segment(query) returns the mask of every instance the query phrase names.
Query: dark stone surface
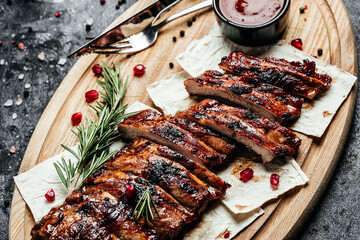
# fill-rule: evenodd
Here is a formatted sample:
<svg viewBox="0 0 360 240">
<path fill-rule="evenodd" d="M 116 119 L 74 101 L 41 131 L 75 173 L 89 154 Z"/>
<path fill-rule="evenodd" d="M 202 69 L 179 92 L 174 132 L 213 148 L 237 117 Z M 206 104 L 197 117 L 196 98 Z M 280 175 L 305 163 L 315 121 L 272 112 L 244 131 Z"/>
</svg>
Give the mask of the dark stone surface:
<svg viewBox="0 0 360 240">
<path fill-rule="evenodd" d="M 6 0 L 2 0 L 0 4 L 0 41 L 4 42 L 0 48 L 0 60 L 5 59 L 5 64 L 0 66 L 0 163 L 0 239 L 8 238 L 8 224 L 12 194 L 14 186 L 13 176 L 17 174 L 25 150 L 34 129 L 44 109 L 62 80 L 73 65 L 76 60 L 68 60 L 63 66 L 58 64 L 59 59 L 66 57 L 69 52 L 83 43 L 85 36 L 96 36 L 136 0 L 129 0 L 116 11 L 117 0 L 108 0 L 105 5 L 100 5 L 99 1 L 78 0 L 74 1 L 50 0 L 37 1 L 25 0 L 14 0 L 12 5 L 8 5 Z M 360 177 L 359 147 L 360 141 L 360 107 L 356 107 L 349 137 L 335 173 L 322 198 L 297 238 L 302 239 L 359 239 L 360 213 L 360 188 L 358 184 Z M 356 0 L 344 0 L 353 23 L 357 43 L 359 46 L 360 18 L 360 3 Z M 21 51 L 10 42 L 14 39 L 25 44 L 25 50 Z M 86 24 L 91 18 L 95 19 L 90 31 L 86 32 Z M 25 83 L 30 83 L 29 96 L 24 97 Z M 4 107 L 4 103 L 11 98 L 15 104 L 10 107 Z M 45 61 L 41 62 L 37 57 L 40 52 L 45 52 Z M 16 105 L 15 101 L 19 97 L 24 99 L 22 105 Z M 16 150 L 15 154 L 10 153 L 11 146 L 15 146 Z M 54 17 L 57 11 L 62 15 L 58 18 Z M 24 74 L 24 80 L 19 79 L 19 74 Z M 12 119 L 13 113 L 17 113 L 17 119 Z M 27 31 L 30 26 L 34 31 Z"/>
</svg>

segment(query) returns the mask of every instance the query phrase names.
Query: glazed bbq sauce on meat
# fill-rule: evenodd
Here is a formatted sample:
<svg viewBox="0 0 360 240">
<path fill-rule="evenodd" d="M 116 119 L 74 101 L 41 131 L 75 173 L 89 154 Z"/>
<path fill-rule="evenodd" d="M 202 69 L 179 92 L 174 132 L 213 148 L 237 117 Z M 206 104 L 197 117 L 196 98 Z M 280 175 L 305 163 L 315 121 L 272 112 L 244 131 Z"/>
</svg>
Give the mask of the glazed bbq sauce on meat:
<svg viewBox="0 0 360 240">
<path fill-rule="evenodd" d="M 217 152 L 229 156 L 235 151 L 236 145 L 234 141 L 210 129 L 200 125 L 197 123 L 188 119 L 182 117 L 176 114 L 174 116 L 168 115 L 164 116 L 166 120 L 184 129 L 191 133 L 212 148 Z"/>
<path fill-rule="evenodd" d="M 127 145 L 127 151 L 131 151 L 132 154 L 140 154 L 146 152 L 150 154 L 158 155 L 179 163 L 183 166 L 202 181 L 209 186 L 209 192 L 212 194 L 213 198 L 217 198 L 226 194 L 226 189 L 231 186 L 205 167 L 194 161 L 176 152 L 165 146 L 157 144 L 146 139 L 142 138 L 136 138 Z M 118 152 L 115 157 L 122 152 Z"/>
<path fill-rule="evenodd" d="M 187 223 L 195 219 L 194 215 L 183 207 L 174 199 L 159 187 L 155 186 L 140 178 L 128 176 L 120 171 L 103 170 L 99 171 L 85 183 L 83 187 L 79 190 L 75 190 L 66 200 L 64 204 L 59 207 L 53 208 L 39 223 L 35 225 L 31 232 L 33 239 L 122 239 L 131 240 L 136 239 L 140 240 L 151 239 L 170 239 L 177 235 L 181 228 Z M 134 208 L 147 186 L 149 188 L 161 217 L 161 219 L 152 208 L 155 218 L 150 225 L 143 219 L 136 220 L 133 215 Z M 125 193 L 126 184 L 133 184 L 136 189 L 136 195 L 132 198 L 127 197 Z"/>
<path fill-rule="evenodd" d="M 189 132 L 176 125 L 164 120 L 145 120 L 153 118 L 154 110 L 144 110 L 138 114 L 130 117 L 118 124 L 118 129 L 119 133 L 122 133 L 124 138 L 133 139 L 137 137 L 143 137 L 163 145 L 167 146 L 173 150 L 207 167 L 212 167 L 223 164 L 227 157 L 226 155 L 217 152 L 202 141 Z"/>
<path fill-rule="evenodd" d="M 312 62 L 308 60 L 304 60 L 303 63 L 295 61 L 289 62 L 283 59 L 279 59 L 271 57 L 262 58 L 246 55 L 241 52 L 232 52 L 228 57 L 224 57 L 219 65 L 219 67 L 229 72 L 254 78 L 266 83 L 280 87 L 289 92 L 311 99 L 323 92 L 330 86 L 332 80 L 330 76 L 323 74 L 319 74 L 315 72 L 316 68 L 315 62 Z"/>
<path fill-rule="evenodd" d="M 154 184 L 158 185 L 174 197 L 179 203 L 188 208 L 195 213 L 198 214 L 206 208 L 208 201 L 213 199 L 207 185 L 191 173 L 181 165 L 168 159 L 145 151 L 139 152 L 134 152 L 132 148 L 124 147 L 107 165 L 107 169 L 115 169 L 144 178 Z"/>
<path fill-rule="evenodd" d="M 157 215 L 156 211 L 152 207 L 152 211 L 155 219 L 149 223 L 143 218 L 135 221 L 141 225 L 142 229 L 151 229 L 158 234 L 165 236 L 166 239 L 175 237 L 184 225 L 196 219 L 196 216 L 190 211 L 183 206 L 169 194 L 160 187 L 140 177 L 128 175 L 118 170 L 110 170 L 104 169 L 99 172 L 99 176 L 94 175 L 94 179 L 89 179 L 89 182 L 86 187 L 91 191 L 91 187 L 97 189 L 107 189 L 108 192 L 116 197 L 121 198 L 123 202 L 127 201 L 130 206 L 131 204 L 131 215 L 133 218 L 133 212 L 137 203 L 138 203 L 144 191 L 148 188 L 151 194 L 160 216 Z M 136 193 L 134 197 L 127 197 L 125 193 L 127 184 L 131 184 L 136 188 Z M 124 183 L 118 185 L 118 182 L 123 179 Z M 119 218 L 123 218 L 123 214 L 119 214 Z M 116 224 L 115 229 L 118 227 Z"/>
<path fill-rule="evenodd" d="M 104 200 L 105 198 L 102 193 L 94 194 L 94 196 L 89 197 L 89 201 L 81 201 L 79 200 L 71 204 L 67 202 L 60 206 L 52 209 L 47 215 L 42 218 L 40 222 L 35 225 L 31 231 L 31 235 L 33 240 L 56 239 L 104 239 L 108 240 L 113 239 L 120 239 L 106 228 L 106 221 L 103 214 L 98 209 L 104 209 Z M 74 198 L 74 195 L 82 197 L 84 195 L 77 191 L 70 196 Z M 87 216 L 93 213 L 97 219 Z M 86 208 L 86 215 L 84 211 Z"/>
<path fill-rule="evenodd" d="M 268 119 L 259 116 L 245 109 L 237 107 L 232 107 L 219 104 L 216 100 L 207 99 L 192 107 L 187 110 L 181 112 L 182 116 L 197 122 L 202 125 L 206 126 L 224 134 L 247 146 L 249 148 L 261 155 L 264 163 L 269 162 L 278 156 L 295 155 L 302 141 L 290 130 Z"/>
<path fill-rule="evenodd" d="M 261 82 L 257 79 L 244 76 L 239 76 L 226 74 L 216 71 L 207 71 L 196 78 L 189 79 L 184 82 L 186 89 L 190 94 L 210 96 L 216 96 L 231 102 L 232 103 L 243 107 L 248 108 L 264 117 L 281 122 L 286 121 L 291 121 L 297 119 L 300 115 L 303 99 L 289 94 L 285 92 L 281 88 L 267 84 Z"/>
<path fill-rule="evenodd" d="M 176 125 L 189 132 L 219 153 L 227 155 L 231 155 L 236 148 L 235 142 L 232 140 L 218 133 L 217 133 L 210 129 L 200 125 L 195 122 L 189 120 L 181 117 L 175 114 L 174 116 L 168 115 L 163 115 L 154 110 L 149 109 L 140 113 L 134 120 L 142 121 L 147 120 L 162 121 L 164 120 Z"/>
</svg>

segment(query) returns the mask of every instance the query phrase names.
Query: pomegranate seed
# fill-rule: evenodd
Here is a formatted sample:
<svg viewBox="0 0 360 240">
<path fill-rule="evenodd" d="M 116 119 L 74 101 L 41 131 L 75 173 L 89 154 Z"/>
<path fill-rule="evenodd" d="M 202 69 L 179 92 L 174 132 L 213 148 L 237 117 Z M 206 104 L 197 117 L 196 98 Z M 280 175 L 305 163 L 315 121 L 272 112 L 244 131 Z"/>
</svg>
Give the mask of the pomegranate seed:
<svg viewBox="0 0 360 240">
<path fill-rule="evenodd" d="M 98 77 L 99 76 L 101 76 L 102 72 L 102 66 L 101 68 L 100 64 L 95 64 L 92 68 L 92 70 L 94 74 L 94 75 Z"/>
<path fill-rule="evenodd" d="M 1 47 L 3 43 L 0 39 L 0 45 Z"/>
<path fill-rule="evenodd" d="M 130 184 L 127 184 L 126 187 L 126 196 L 130 198 L 134 197 L 136 194 L 136 187 L 135 189 L 134 185 Z"/>
<path fill-rule="evenodd" d="M 303 44 L 301 39 L 299 38 L 292 40 L 291 43 L 292 46 L 300 50 L 302 50 Z"/>
<path fill-rule="evenodd" d="M 16 43 L 16 40 L 12 40 L 11 43 L 14 44 Z"/>
<path fill-rule="evenodd" d="M 18 49 L 20 50 L 24 50 L 25 47 L 23 43 L 18 43 Z"/>
<path fill-rule="evenodd" d="M 85 93 L 85 98 L 87 103 L 90 103 L 98 99 L 99 95 L 99 93 L 95 90 L 91 90 Z"/>
<path fill-rule="evenodd" d="M 249 181 L 249 180 L 253 178 L 254 172 L 251 168 L 247 168 L 241 172 L 240 175 L 240 180 L 245 183 Z"/>
<path fill-rule="evenodd" d="M 55 193 L 53 189 L 49 189 L 46 193 L 45 196 L 46 200 L 51 203 L 52 202 L 55 200 Z"/>
<path fill-rule="evenodd" d="M 100 0 L 101 5 L 104 5 L 106 2 L 106 0 Z"/>
<path fill-rule="evenodd" d="M 136 65 L 133 69 L 134 73 L 135 76 L 139 76 L 139 77 L 144 75 L 145 73 L 145 71 L 146 67 L 144 65 L 140 64 Z"/>
<path fill-rule="evenodd" d="M 308 8 L 308 6 L 306 5 L 304 7 L 306 11 Z"/>
<path fill-rule="evenodd" d="M 274 173 L 272 175 L 271 173 L 270 181 L 271 185 L 274 190 L 278 189 L 279 182 L 280 176 L 278 174 Z"/>
<path fill-rule="evenodd" d="M 55 17 L 59 18 L 61 15 L 59 12 L 56 12 L 55 15 Z"/>
<path fill-rule="evenodd" d="M 230 237 L 230 232 L 228 230 L 224 235 L 223 237 L 226 239 Z"/>
<path fill-rule="evenodd" d="M 82 120 L 82 113 L 78 112 L 76 113 L 74 113 L 71 118 L 72 125 L 75 126 L 79 125 Z"/>
</svg>

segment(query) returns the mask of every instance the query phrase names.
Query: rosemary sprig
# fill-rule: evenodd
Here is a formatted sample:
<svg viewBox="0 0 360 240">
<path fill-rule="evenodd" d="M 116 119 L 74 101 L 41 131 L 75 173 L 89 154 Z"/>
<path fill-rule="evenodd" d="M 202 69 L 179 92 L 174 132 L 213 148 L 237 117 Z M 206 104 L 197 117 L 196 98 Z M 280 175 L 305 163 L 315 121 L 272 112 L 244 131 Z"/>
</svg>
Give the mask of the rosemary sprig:
<svg viewBox="0 0 360 240">
<path fill-rule="evenodd" d="M 143 194 L 141 197 L 134 210 L 134 215 L 137 220 L 139 220 L 143 215 L 148 223 L 152 220 L 154 220 L 154 216 L 151 209 L 151 206 L 153 206 L 158 216 L 160 216 L 160 215 L 153 200 L 150 192 L 148 188 L 143 192 Z"/>
<path fill-rule="evenodd" d="M 104 64 L 102 64 L 104 80 L 97 80 L 97 83 L 103 88 L 104 92 L 100 92 L 102 97 L 101 101 L 97 101 L 95 107 L 88 105 L 94 109 L 98 117 L 97 121 L 90 121 L 87 119 L 78 126 L 76 131 L 71 131 L 76 135 L 79 140 L 78 149 L 77 153 L 65 145 L 60 145 L 65 149 L 75 156 L 78 161 L 76 165 L 71 163 L 69 159 L 68 163 L 64 159 L 54 165 L 59 176 L 66 189 L 70 190 L 79 188 L 87 178 L 102 167 L 116 152 L 109 152 L 109 147 L 117 140 L 119 136 L 116 132 L 118 123 L 123 119 L 137 113 L 132 113 L 124 114 L 127 105 L 122 106 L 122 100 L 125 94 L 128 81 L 123 82 L 120 72 L 120 68 L 116 69 L 115 67 L 111 68 Z M 80 184 L 78 179 L 81 179 Z"/>
</svg>

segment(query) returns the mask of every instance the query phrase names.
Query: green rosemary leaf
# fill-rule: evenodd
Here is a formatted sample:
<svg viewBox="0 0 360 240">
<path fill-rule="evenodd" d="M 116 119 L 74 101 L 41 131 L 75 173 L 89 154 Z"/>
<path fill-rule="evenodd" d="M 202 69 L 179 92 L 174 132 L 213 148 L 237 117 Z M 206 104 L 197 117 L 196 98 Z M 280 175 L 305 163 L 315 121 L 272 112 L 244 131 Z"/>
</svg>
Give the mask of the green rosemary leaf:
<svg viewBox="0 0 360 240">
<path fill-rule="evenodd" d="M 77 164 L 73 164 L 69 161 L 67 164 L 64 159 L 62 163 L 57 163 L 55 167 L 59 176 L 67 189 L 71 188 L 79 188 L 87 178 L 100 169 L 116 152 L 109 153 L 109 147 L 118 139 L 119 135 L 117 132 L 117 124 L 123 119 L 137 113 L 132 113 L 124 114 L 127 105 L 122 106 L 122 101 L 128 85 L 128 78 L 124 83 L 120 73 L 120 68 L 110 67 L 102 63 L 103 73 L 103 80 L 97 80 L 97 82 L 104 91 L 100 91 L 101 100 L 97 101 L 93 106 L 89 105 L 95 112 L 98 118 L 96 121 L 91 121 L 86 118 L 75 130 L 71 130 L 79 140 L 78 149 L 78 153 L 63 145 L 61 146 L 74 155 L 78 160 Z M 81 182 L 79 183 L 80 176 L 82 178 Z"/>
<path fill-rule="evenodd" d="M 79 160 L 79 157 L 75 151 L 74 151 L 70 148 L 62 144 L 61 143 L 61 147 L 62 147 L 66 150 L 68 151 L 73 155 Z"/>
<path fill-rule="evenodd" d="M 68 191 L 68 183 L 64 176 L 62 171 L 57 163 L 54 163 L 54 166 L 56 170 L 58 175 L 59 175 L 59 177 L 63 184 L 66 188 Z"/>
<path fill-rule="evenodd" d="M 141 197 L 134 210 L 134 216 L 137 220 L 141 218 L 142 217 L 144 217 L 147 222 L 154 220 L 154 216 L 152 212 L 152 205 L 159 217 L 160 215 L 154 202 L 150 192 L 148 187 L 143 193 Z"/>
</svg>

